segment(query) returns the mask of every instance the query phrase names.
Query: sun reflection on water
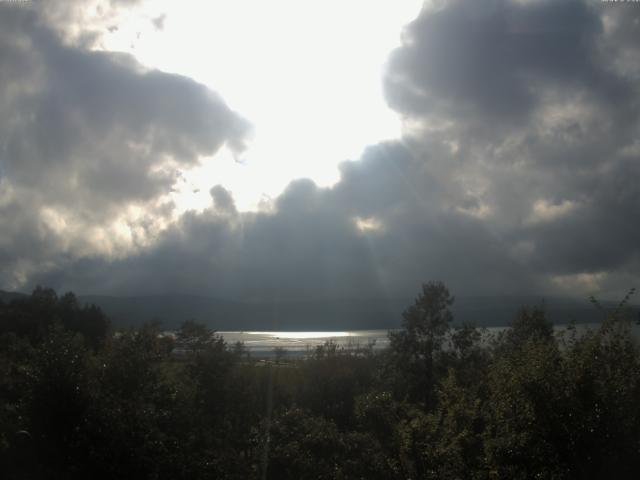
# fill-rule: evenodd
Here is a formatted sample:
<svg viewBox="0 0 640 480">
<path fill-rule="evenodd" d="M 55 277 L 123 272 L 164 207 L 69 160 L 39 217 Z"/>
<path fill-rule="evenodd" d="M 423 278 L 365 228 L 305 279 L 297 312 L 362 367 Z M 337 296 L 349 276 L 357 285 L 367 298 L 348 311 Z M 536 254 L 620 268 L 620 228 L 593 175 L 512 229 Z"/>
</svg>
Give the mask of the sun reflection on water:
<svg viewBox="0 0 640 480">
<path fill-rule="evenodd" d="M 274 338 L 289 339 L 308 339 L 319 338 L 342 337 L 346 337 L 354 335 L 350 332 L 338 331 L 334 332 L 320 331 L 313 332 L 309 331 L 285 331 L 277 332 L 269 331 L 271 332 L 263 331 L 250 331 L 252 332 L 245 332 L 250 335 L 262 335 Z"/>
</svg>

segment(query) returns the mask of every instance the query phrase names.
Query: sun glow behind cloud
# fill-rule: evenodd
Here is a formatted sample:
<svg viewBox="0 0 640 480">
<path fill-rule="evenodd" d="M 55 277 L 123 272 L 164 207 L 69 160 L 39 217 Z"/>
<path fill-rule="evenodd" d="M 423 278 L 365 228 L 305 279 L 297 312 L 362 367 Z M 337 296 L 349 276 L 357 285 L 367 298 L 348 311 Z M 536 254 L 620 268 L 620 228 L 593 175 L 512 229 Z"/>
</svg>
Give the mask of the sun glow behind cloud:
<svg viewBox="0 0 640 480">
<path fill-rule="evenodd" d="M 292 179 L 306 177 L 325 187 L 338 181 L 338 162 L 357 158 L 366 145 L 400 136 L 400 119 L 387 107 L 382 93 L 381 76 L 388 53 L 399 44 L 402 26 L 418 15 L 422 1 L 414 0 L 400 2 L 354 1 L 301 2 L 296 0 L 259 1 L 234 0 L 210 2 L 150 2 L 124 18 L 102 38 L 101 49 L 130 52 L 145 66 L 189 76 L 219 92 L 228 104 L 252 123 L 254 131 L 250 144 L 240 160 L 223 151 L 212 158 L 202 159 L 202 166 L 183 173 L 183 182 L 177 186 L 174 198 L 180 210 L 205 207 L 210 201 L 208 190 L 220 183 L 232 192 L 240 210 L 253 209 L 264 199 L 277 196 Z"/>
</svg>

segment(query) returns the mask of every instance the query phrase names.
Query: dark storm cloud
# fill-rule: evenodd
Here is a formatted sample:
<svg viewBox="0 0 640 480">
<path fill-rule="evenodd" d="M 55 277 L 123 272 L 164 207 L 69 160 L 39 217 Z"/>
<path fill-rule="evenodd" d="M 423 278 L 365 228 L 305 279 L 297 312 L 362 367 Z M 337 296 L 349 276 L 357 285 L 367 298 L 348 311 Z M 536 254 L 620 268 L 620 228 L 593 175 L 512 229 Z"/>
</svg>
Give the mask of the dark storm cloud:
<svg viewBox="0 0 640 480">
<path fill-rule="evenodd" d="M 236 298 L 305 298 L 399 296 L 412 294 L 422 280 L 443 279 L 458 294 L 553 292 L 581 295 L 588 291 L 619 292 L 640 278 L 640 228 L 637 223 L 640 201 L 640 139 L 638 122 L 640 70 L 632 60 L 638 57 L 639 27 L 613 4 L 573 1 L 561 2 L 487 1 L 440 1 L 435 9 L 426 8 L 405 30 L 403 45 L 392 54 L 384 81 L 388 102 L 404 117 L 405 138 L 369 147 L 358 161 L 342 163 L 340 181 L 331 188 L 320 188 L 308 180 L 296 180 L 273 203 L 271 212 L 238 213 L 231 194 L 219 185 L 211 189 L 212 205 L 202 213 L 188 212 L 137 254 L 116 260 L 83 258 L 29 277 L 29 281 L 92 292 L 131 293 L 184 292 Z"/>
<path fill-rule="evenodd" d="M 513 2 L 506 0 L 480 0 L 475 2 L 459 1 L 445 2 L 445 7 L 435 11 L 427 10 L 405 29 L 404 45 L 391 56 L 387 85 L 388 100 L 398 111 L 411 115 L 423 115 L 435 110 L 438 115 L 448 114 L 458 121 L 493 122 L 520 122 L 538 106 L 540 89 L 555 85 L 575 89 L 588 88 L 605 102 L 621 103 L 626 85 L 603 69 L 598 59 L 597 43 L 603 28 L 599 11 L 583 1 L 562 1 Z"/>
<path fill-rule="evenodd" d="M 227 195 L 221 187 L 214 188 L 215 206 L 201 214 L 186 213 L 176 225 L 164 233 L 154 247 L 138 257 L 92 268 L 105 269 L 110 272 L 109 279 L 116 279 L 116 291 L 170 292 L 186 292 L 238 298 L 320 298 L 333 297 L 368 289 L 373 293 L 379 293 L 366 246 L 358 236 L 353 223 L 330 206 L 330 192 L 319 188 L 306 179 L 293 183 L 279 199 L 277 214 L 256 213 L 232 214 Z M 92 275 L 92 269 L 87 269 L 86 275 Z M 61 281 L 55 277 L 54 283 Z"/>
<path fill-rule="evenodd" d="M 449 164 L 433 162 L 423 154 L 432 174 L 455 189 L 467 190 L 494 213 L 483 218 L 484 225 L 513 247 L 516 255 L 530 270 L 532 276 L 576 275 L 603 272 L 611 276 L 632 266 L 639 253 L 640 226 L 631 220 L 639 214 L 639 124 L 638 70 L 633 60 L 638 58 L 640 34 L 637 9 L 603 3 L 575 1 L 547 2 L 486 1 L 443 1 L 437 9 L 427 9 L 404 30 L 404 45 L 391 56 L 385 84 L 389 103 L 407 118 L 407 133 L 425 153 L 454 142 L 457 153 L 448 156 Z"/>
<path fill-rule="evenodd" d="M 166 204 L 158 205 L 159 199 L 170 192 L 179 175 L 179 168 L 196 164 L 200 155 L 212 155 L 224 144 L 236 151 L 243 149 L 243 138 L 248 128 L 246 122 L 229 109 L 218 95 L 188 78 L 144 69 L 127 55 L 90 51 L 65 43 L 45 23 L 46 16 L 36 8 L 17 8 L 9 4 L 0 4 L 0 107 L 4 113 L 0 121 L 0 221 L 4 236 L 2 248 L 15 261 L 3 264 L 3 281 L 10 282 L 16 264 L 76 245 L 73 236 L 86 236 L 80 243 L 91 243 L 89 230 L 106 225 L 132 205 L 139 205 L 159 215 L 166 214 Z M 54 212 L 45 220 L 41 214 L 45 208 Z M 52 231 L 51 223 L 60 223 L 60 232 Z M 31 225 L 26 241 L 24 231 L 26 224 Z M 101 252 L 101 245 L 96 245 L 95 252 Z"/>
<path fill-rule="evenodd" d="M 486 293 L 497 290 L 514 293 L 512 286 L 533 286 L 521 265 L 504 255 L 504 242 L 474 218 L 449 212 L 439 202 L 440 189 L 423 171 L 423 165 L 399 141 L 370 147 L 360 161 L 342 164 L 342 180 L 334 188 L 320 188 L 308 180 L 293 181 L 275 203 L 273 213 L 236 213 L 228 193 L 220 186 L 212 188 L 213 206 L 201 214 L 186 213 L 178 223 L 163 233 L 154 247 L 135 257 L 113 262 L 81 262 L 37 278 L 39 282 L 68 288 L 81 284 L 86 292 L 139 293 L 180 292 L 246 299 L 301 299 L 405 296 L 413 293 L 417 285 L 426 278 L 442 278 L 459 292 Z"/>
<path fill-rule="evenodd" d="M 637 158 L 630 162 L 609 162 L 609 169 L 604 173 L 594 173 L 593 181 L 588 190 L 579 190 L 572 195 L 583 197 L 582 203 L 566 215 L 553 221 L 541 223 L 530 229 L 526 229 L 520 234 L 534 240 L 537 247 L 532 261 L 534 266 L 546 272 L 555 272 L 566 273 L 624 269 L 640 252 L 640 228 L 634 218 L 638 218 L 640 211 L 640 188 L 637 183 L 640 178 L 640 165 Z"/>
</svg>

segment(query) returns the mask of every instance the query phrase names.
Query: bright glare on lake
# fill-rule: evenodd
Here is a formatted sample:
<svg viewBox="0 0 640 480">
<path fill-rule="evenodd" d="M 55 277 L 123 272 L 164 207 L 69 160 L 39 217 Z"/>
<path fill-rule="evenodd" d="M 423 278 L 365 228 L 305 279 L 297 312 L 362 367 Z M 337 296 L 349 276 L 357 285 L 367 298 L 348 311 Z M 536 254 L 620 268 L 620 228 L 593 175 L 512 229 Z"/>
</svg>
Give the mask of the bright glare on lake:
<svg viewBox="0 0 640 480">
<path fill-rule="evenodd" d="M 271 332 L 263 331 L 265 332 L 256 331 L 254 332 L 245 332 L 250 335 L 265 335 L 270 337 L 288 339 L 303 339 L 326 338 L 358 336 L 358 332 L 344 332 L 338 331 L 334 332 L 328 331 L 309 332 L 305 331 L 291 331 Z"/>
<path fill-rule="evenodd" d="M 347 348 L 360 347 L 366 347 L 371 343 L 376 349 L 388 346 L 387 330 L 360 330 L 356 331 L 221 331 L 217 332 L 229 345 L 238 342 L 242 342 L 247 350 L 253 353 L 262 354 L 272 352 L 277 346 L 291 352 L 302 352 L 322 345 L 329 340 L 341 347 Z"/>
</svg>

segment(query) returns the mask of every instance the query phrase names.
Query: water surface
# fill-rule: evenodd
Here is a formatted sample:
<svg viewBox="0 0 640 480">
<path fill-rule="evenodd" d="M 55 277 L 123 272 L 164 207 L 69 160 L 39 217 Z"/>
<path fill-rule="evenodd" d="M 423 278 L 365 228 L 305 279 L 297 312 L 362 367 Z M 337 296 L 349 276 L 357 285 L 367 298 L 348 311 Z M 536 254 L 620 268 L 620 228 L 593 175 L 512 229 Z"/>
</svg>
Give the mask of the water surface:
<svg viewBox="0 0 640 480">
<path fill-rule="evenodd" d="M 341 347 L 349 349 L 362 348 L 370 346 L 375 350 L 386 348 L 389 344 L 388 334 L 389 330 L 385 329 L 374 329 L 370 330 L 318 331 L 217 331 L 230 346 L 238 342 L 242 342 L 247 350 L 253 354 L 264 356 L 273 354 L 276 348 L 281 348 L 294 355 L 302 355 L 330 341 Z M 485 343 L 490 338 L 509 327 L 491 327 L 481 329 Z M 576 329 L 578 335 L 588 330 L 597 328 L 599 324 L 577 324 Z M 560 336 L 566 333 L 567 325 L 555 325 L 556 335 Z M 632 330 L 635 336 L 640 338 L 640 326 L 633 325 Z"/>
<path fill-rule="evenodd" d="M 222 331 L 217 332 L 229 345 L 241 341 L 251 353 L 270 353 L 277 347 L 282 348 L 289 352 L 301 354 L 329 341 L 333 342 L 340 347 L 349 348 L 365 347 L 372 345 L 374 349 L 384 348 L 388 345 L 387 330 L 379 330 L 328 331 Z"/>
</svg>

